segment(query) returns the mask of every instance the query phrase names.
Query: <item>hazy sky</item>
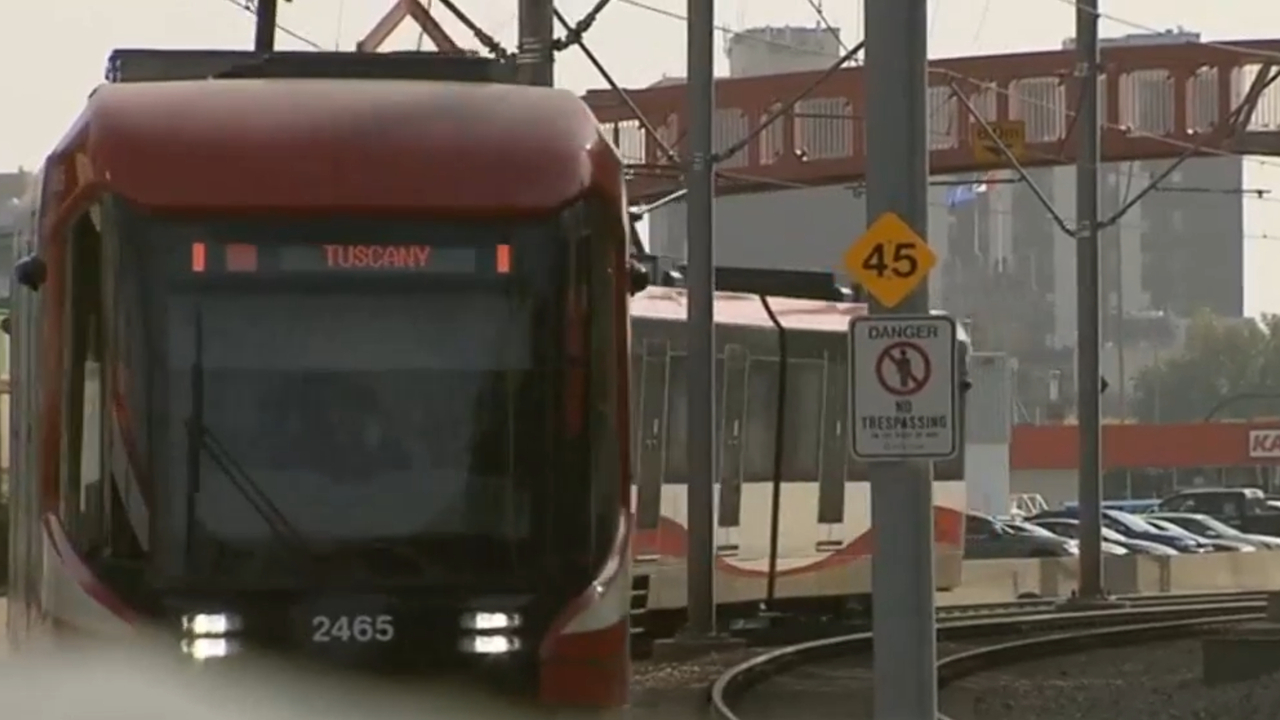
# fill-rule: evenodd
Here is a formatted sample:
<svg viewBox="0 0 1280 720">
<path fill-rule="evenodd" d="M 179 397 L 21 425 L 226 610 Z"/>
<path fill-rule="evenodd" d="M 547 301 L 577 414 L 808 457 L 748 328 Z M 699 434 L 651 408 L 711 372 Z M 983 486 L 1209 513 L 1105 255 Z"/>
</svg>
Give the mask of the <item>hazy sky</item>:
<svg viewBox="0 0 1280 720">
<path fill-rule="evenodd" d="M 0 66 L 10 69 L 0 79 L 4 115 L 0 125 L 0 169 L 37 166 L 79 112 L 87 93 L 100 81 L 108 52 L 119 47 L 248 47 L 252 44 L 253 17 L 240 6 L 243 0 L 8 0 L 0 14 Z M 927 0 L 930 8 L 930 47 L 933 58 L 1054 48 L 1074 32 L 1073 0 Z M 684 0 L 614 0 L 587 36 L 587 42 L 624 86 L 643 86 L 663 75 L 684 75 Z M 1216 41 L 1280 36 L 1280 3 L 1263 0 L 1221 0 L 1211 3 L 1182 0 L 1103 0 L 1103 35 L 1117 35 L 1183 26 Z M 281 4 L 281 25 L 324 47 L 350 49 L 391 4 L 391 0 L 295 0 Z M 815 25 L 817 4 L 850 43 L 861 38 L 863 0 L 733 0 L 717 1 L 718 23 L 726 30 L 769 24 Z M 1252 267 L 1280 262 L 1280 202 L 1272 198 L 1251 202 L 1260 212 L 1247 214 L 1246 231 L 1257 247 L 1247 251 Z M 514 46 L 517 0 L 457 0 L 458 4 L 507 47 Z M 558 83 L 578 91 L 605 85 L 576 50 L 560 55 Z M 1246 187 L 1268 187 L 1280 193 L 1280 158 L 1249 158 L 1246 167 Z M 418 32 L 407 23 L 388 43 L 388 48 L 410 49 L 419 43 Z M 558 0 L 558 7 L 574 20 L 593 5 L 595 0 Z M 478 47 L 468 32 L 450 17 L 441 20 L 461 45 Z M 283 50 L 308 46 L 282 33 L 279 45 Z M 1275 297 L 1261 305 L 1280 310 L 1280 290 L 1269 277 Z"/>
<path fill-rule="evenodd" d="M 252 42 L 252 17 L 231 0 L 11 0 L 0 14 L 0 66 L 10 69 L 0 79 L 0 94 L 5 108 L 0 137 L 0 168 L 35 165 L 57 140 L 79 110 L 88 91 L 100 80 L 107 53 L 117 47 L 245 47 Z M 934 57 L 1055 47 L 1072 32 L 1074 12 L 1069 0 L 928 0 L 932 14 L 931 50 Z M 683 74 L 685 34 L 681 21 L 637 4 L 682 16 L 683 0 L 614 0 L 586 39 L 624 85 L 644 85 L 663 74 Z M 1163 29 L 1181 24 L 1218 40 L 1280 35 L 1280 3 L 1257 0 L 1220 0 L 1210 3 L 1187 0 L 1102 0 L 1106 12 L 1137 25 Z M 281 23 L 322 46 L 350 48 L 391 4 L 391 0 L 295 0 L 282 4 Z M 818 18 L 807 0 L 724 0 L 716 3 L 721 25 L 732 28 L 764 24 L 814 24 Z M 517 0 L 457 0 L 476 21 L 509 46 L 513 44 Z M 861 1 L 814 0 L 851 41 L 861 36 Z M 579 90 L 603 85 L 591 67 L 575 52 L 561 56 L 559 83 Z M 573 19 L 592 6 L 594 0 L 560 0 L 559 7 Z M 390 42 L 396 48 L 414 48 L 418 34 L 406 25 Z M 475 43 L 455 21 L 444 20 L 457 40 L 476 48 Z M 1115 22 L 1105 22 L 1105 35 L 1138 31 Z M 283 37 L 281 48 L 303 48 L 301 42 Z"/>
</svg>

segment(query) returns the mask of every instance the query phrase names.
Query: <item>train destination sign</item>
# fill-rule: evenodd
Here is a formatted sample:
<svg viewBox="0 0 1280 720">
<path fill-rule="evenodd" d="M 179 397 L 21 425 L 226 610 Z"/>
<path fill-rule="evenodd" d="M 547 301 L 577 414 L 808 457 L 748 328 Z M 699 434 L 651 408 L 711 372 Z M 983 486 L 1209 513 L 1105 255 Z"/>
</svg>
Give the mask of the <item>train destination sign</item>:
<svg viewBox="0 0 1280 720">
<path fill-rule="evenodd" d="M 509 245 L 472 246 L 413 244 L 280 243 L 217 243 L 193 242 L 190 251 L 190 270 L 195 273 L 330 274 L 505 274 L 510 272 L 511 250 Z"/>
<path fill-rule="evenodd" d="M 852 453 L 864 460 L 943 459 L 953 457 L 959 451 L 956 328 L 954 319 L 945 315 L 864 316 L 854 319 L 850 325 L 851 384 L 850 417 Z"/>
</svg>

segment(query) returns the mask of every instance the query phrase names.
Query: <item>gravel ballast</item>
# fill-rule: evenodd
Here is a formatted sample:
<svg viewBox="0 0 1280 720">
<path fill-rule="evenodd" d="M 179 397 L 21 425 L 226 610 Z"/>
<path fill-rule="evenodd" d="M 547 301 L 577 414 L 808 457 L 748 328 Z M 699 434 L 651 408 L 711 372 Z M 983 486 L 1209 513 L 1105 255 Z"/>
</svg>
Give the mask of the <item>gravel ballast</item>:
<svg viewBox="0 0 1280 720">
<path fill-rule="evenodd" d="M 1201 649 L 1199 641 L 1190 640 L 1091 652 L 1036 661 L 968 678 L 943 691 L 940 709 L 954 720 L 1089 720 L 1113 719 L 1134 720 L 1280 720 L 1280 677 L 1209 688 L 1202 684 Z"/>
</svg>

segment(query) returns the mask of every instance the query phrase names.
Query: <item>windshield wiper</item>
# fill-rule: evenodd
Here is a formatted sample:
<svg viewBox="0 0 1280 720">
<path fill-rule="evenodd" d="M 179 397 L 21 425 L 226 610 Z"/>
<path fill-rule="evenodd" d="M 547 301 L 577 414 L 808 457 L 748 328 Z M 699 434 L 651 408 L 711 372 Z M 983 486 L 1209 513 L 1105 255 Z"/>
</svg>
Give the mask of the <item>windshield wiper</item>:
<svg viewBox="0 0 1280 720">
<path fill-rule="evenodd" d="M 204 368 L 203 357 L 204 343 L 202 311 L 197 307 L 194 320 L 194 356 L 190 371 L 191 389 L 191 413 L 187 422 L 187 462 L 188 478 L 186 502 L 187 517 L 186 538 L 188 556 L 193 543 L 197 498 L 201 482 L 202 460 L 206 455 L 266 524 L 271 533 L 284 544 L 309 558 L 316 556 L 310 544 L 282 512 L 204 424 Z"/>
<path fill-rule="evenodd" d="M 187 488 L 187 550 L 189 555 L 192 546 L 196 513 L 196 500 L 202 477 L 202 460 L 207 457 L 266 524 L 270 532 L 283 544 L 311 561 L 319 562 L 322 551 L 302 534 L 216 436 L 204 423 L 204 340 L 202 311 L 197 308 L 194 320 L 194 356 L 190 371 L 191 411 L 187 424 L 187 466 L 189 480 Z M 439 568 L 428 559 L 412 549 L 393 542 L 374 541 L 364 545 L 390 551 L 414 562 L 425 575 L 437 574 Z"/>
</svg>

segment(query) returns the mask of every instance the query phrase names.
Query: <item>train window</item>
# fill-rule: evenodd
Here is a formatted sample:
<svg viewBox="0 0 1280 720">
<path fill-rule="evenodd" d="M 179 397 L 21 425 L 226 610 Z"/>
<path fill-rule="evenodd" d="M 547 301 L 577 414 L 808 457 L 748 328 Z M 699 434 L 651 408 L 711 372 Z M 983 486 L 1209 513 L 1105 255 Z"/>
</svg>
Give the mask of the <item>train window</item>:
<svg viewBox="0 0 1280 720">
<path fill-rule="evenodd" d="M 636 519 L 638 529 L 647 530 L 656 529 L 659 524 L 661 508 L 661 491 L 663 482 L 668 396 L 666 391 L 667 379 L 667 343 L 647 340 L 641 344 L 641 355 L 633 370 L 639 390 L 632 404 L 638 407 L 636 467 L 637 482 Z"/>
<path fill-rule="evenodd" d="M 667 421 L 665 429 L 665 471 L 663 479 L 664 484 L 686 483 L 688 479 L 688 453 L 687 432 L 688 434 L 686 356 L 682 354 L 671 354 L 668 360 L 667 387 Z"/>
<path fill-rule="evenodd" d="M 83 220 L 76 224 L 68 244 L 66 322 L 65 326 L 69 331 L 64 355 L 63 382 L 62 439 L 59 494 L 61 519 L 73 543 L 82 554 L 100 548 L 104 529 L 102 519 L 104 492 L 101 438 L 102 430 L 103 386 L 100 359 L 102 343 L 101 237 L 90 222 Z"/>
<path fill-rule="evenodd" d="M 741 462 L 743 482 L 761 482 L 771 480 L 774 456 L 778 379 L 778 364 L 775 359 L 748 358 L 747 373 L 747 394 L 744 412 L 744 443 Z"/>
<path fill-rule="evenodd" d="M 667 393 L 666 472 L 663 483 L 688 483 L 690 476 L 688 461 L 688 434 L 689 430 L 688 413 L 688 363 L 686 354 L 680 353 L 670 355 L 669 363 Z M 713 380 L 717 398 L 722 397 L 721 392 L 723 385 L 723 363 L 718 361 L 715 366 L 715 376 Z M 717 416 L 721 412 L 717 408 Z"/>
<path fill-rule="evenodd" d="M 721 454 L 718 523 L 719 527 L 736 527 L 740 525 L 741 503 L 741 484 L 743 477 L 743 438 L 745 430 L 746 374 L 748 359 L 745 349 L 736 345 L 726 345 L 724 357 L 718 360 L 718 371 L 722 377 L 720 399 Z"/>
<path fill-rule="evenodd" d="M 848 455 L 844 427 L 847 420 L 847 388 L 846 365 L 840 361 L 828 364 L 826 388 L 826 410 L 824 414 L 818 498 L 818 522 L 830 524 L 842 523 L 844 519 L 845 486 L 844 482 L 846 461 Z"/>
<path fill-rule="evenodd" d="M 788 368 L 784 446 L 786 450 L 784 461 L 785 477 L 792 480 L 816 482 L 818 478 L 819 456 L 824 408 L 825 362 L 820 360 L 794 359 L 788 361 Z"/>
<path fill-rule="evenodd" d="M 588 419 L 589 445 L 592 458 L 593 536 L 596 546 L 593 560 L 606 558 L 613 542 L 619 514 L 621 488 L 618 475 L 621 454 L 617 413 L 621 410 L 619 382 L 625 381 L 617 375 L 616 315 L 613 305 L 616 278 L 612 274 L 614 245 L 599 237 L 597 242 L 585 241 L 580 243 L 586 247 L 590 298 L 588 303 L 590 360 L 588 365 L 591 413 Z"/>
</svg>

